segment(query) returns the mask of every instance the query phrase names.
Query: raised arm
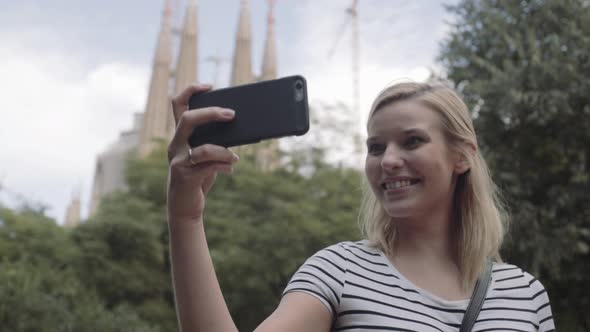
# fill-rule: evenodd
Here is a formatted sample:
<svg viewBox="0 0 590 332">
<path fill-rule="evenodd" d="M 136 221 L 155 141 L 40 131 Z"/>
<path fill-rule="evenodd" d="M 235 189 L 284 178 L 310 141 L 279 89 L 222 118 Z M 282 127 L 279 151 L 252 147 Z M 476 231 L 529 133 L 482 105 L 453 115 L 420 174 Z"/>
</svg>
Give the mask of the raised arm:
<svg viewBox="0 0 590 332">
<path fill-rule="evenodd" d="M 195 126 L 214 121 L 232 121 L 234 111 L 213 107 L 188 111 L 188 100 L 192 94 L 209 90 L 210 86 L 191 86 L 173 100 L 173 109 L 176 126 L 175 134 L 168 148 L 169 171 L 168 184 L 168 220 L 173 281 L 179 322 L 182 331 L 238 331 L 230 315 L 219 286 L 210 256 L 204 230 L 203 217 L 206 196 L 213 185 L 217 172 L 232 173 L 232 164 L 238 160 L 237 155 L 222 146 L 206 145 L 193 148 L 189 153 L 188 140 Z"/>
<path fill-rule="evenodd" d="M 228 173 L 233 171 L 232 166 L 238 159 L 237 155 L 223 147 L 212 145 L 198 146 L 189 151 L 188 139 L 196 126 L 213 121 L 232 121 L 233 111 L 215 107 L 192 110 L 188 110 L 188 100 L 192 94 L 209 90 L 210 86 L 191 86 L 173 100 L 173 107 L 176 129 L 174 137 L 168 148 L 169 171 L 168 184 L 168 218 L 172 271 L 177 313 L 181 330 L 185 332 L 218 332 L 237 331 L 222 294 L 214 269 L 206 240 L 203 216 L 206 196 L 213 185 L 217 172 Z M 330 328 L 332 315 L 323 303 L 310 295 L 302 293 L 289 293 L 284 297 L 276 311 L 258 328 L 256 332 L 296 332 L 300 331 L 317 332 L 327 332 Z"/>
</svg>

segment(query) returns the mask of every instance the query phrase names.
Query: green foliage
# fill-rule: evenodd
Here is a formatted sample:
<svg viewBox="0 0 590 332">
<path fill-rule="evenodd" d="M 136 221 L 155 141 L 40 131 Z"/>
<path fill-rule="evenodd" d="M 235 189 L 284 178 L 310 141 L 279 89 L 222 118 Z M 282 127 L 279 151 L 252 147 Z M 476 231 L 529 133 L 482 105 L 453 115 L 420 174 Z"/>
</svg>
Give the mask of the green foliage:
<svg viewBox="0 0 590 332">
<path fill-rule="evenodd" d="M 109 309 L 122 305 L 132 307 L 141 318 L 151 324 L 163 327 L 161 331 L 176 330 L 176 323 L 171 298 L 171 282 L 167 267 L 167 260 L 164 255 L 166 246 L 161 239 L 165 224 L 162 215 L 155 213 L 153 204 L 127 194 L 117 193 L 104 200 L 97 215 L 88 222 L 74 229 L 71 235 L 80 250 L 79 258 L 72 262 L 79 277 L 88 288 L 97 290 L 102 300 Z"/>
<path fill-rule="evenodd" d="M 54 221 L 33 210 L 15 211 L 0 207 L 0 251 L 2 255 L 0 275 L 0 325 L 5 331 L 136 331 L 159 331 L 141 320 L 131 308 L 119 305 L 111 310 L 106 308 L 98 295 L 77 277 L 77 271 L 71 263 L 79 258 L 79 250 L 70 239 L 68 232 L 56 225 Z"/>
<path fill-rule="evenodd" d="M 590 329 L 590 319 L 582 310 L 590 306 L 590 292 L 586 286 L 590 273 L 588 262 L 590 253 L 590 209 L 587 196 L 590 191 L 590 83 L 586 77 L 590 70 L 590 3 L 581 0 L 495 1 L 464 0 L 450 8 L 457 18 L 449 39 L 445 42 L 440 59 L 447 70 L 448 76 L 463 94 L 472 110 L 482 149 L 491 165 L 495 178 L 505 193 L 513 214 L 511 233 L 504 251 L 509 261 L 516 263 L 539 277 L 548 289 L 559 329 L 570 331 L 585 331 Z"/>
<path fill-rule="evenodd" d="M 163 145 L 144 160 L 131 155 L 128 161 L 126 173 L 129 191 L 113 193 L 104 198 L 96 214 L 89 220 L 71 231 L 70 237 L 79 251 L 79 255 L 71 263 L 79 278 L 87 289 L 95 290 L 101 300 L 108 309 L 126 308 L 132 311 L 144 322 L 160 331 L 170 331 L 177 330 L 177 321 L 175 315 L 168 254 L 167 227 L 165 216 L 167 164 Z"/>
<path fill-rule="evenodd" d="M 40 211 L 28 208 L 20 212 L 0 208 L 0 250 L 3 260 L 0 272 L 0 325 L 12 331 L 173 331 L 177 329 L 170 271 L 168 237 L 165 211 L 167 167 L 165 150 L 162 146 L 144 160 L 130 155 L 127 170 L 129 191 L 111 194 L 102 201 L 97 213 L 90 220 L 71 230 L 62 229 Z M 300 159 L 298 154 L 305 151 L 299 148 L 296 153 L 287 155 L 289 166 L 270 172 L 260 172 L 254 165 L 254 159 L 244 155 L 232 176 L 219 175 L 214 188 L 208 197 L 205 220 L 212 255 L 218 276 L 232 314 L 240 330 L 252 330 L 274 310 L 290 277 L 305 259 L 321 248 L 343 240 L 355 240 L 359 238 L 356 222 L 358 204 L 360 200 L 360 173 L 354 170 L 329 166 L 320 158 Z M 314 149 L 318 156 L 324 152 Z"/>
<path fill-rule="evenodd" d="M 129 187 L 129 194 L 135 197 L 140 198 L 152 204 L 156 207 L 164 207 L 166 204 L 166 198 L 167 174 L 168 165 L 166 151 L 166 145 L 161 141 L 156 147 L 154 151 L 144 159 L 139 158 L 134 154 L 131 155 L 127 163 L 126 176 Z"/>
<path fill-rule="evenodd" d="M 357 171 L 321 166 L 309 177 L 304 177 L 296 172 L 290 172 L 283 169 L 267 173 L 260 173 L 249 163 L 242 160 L 232 176 L 219 178 L 207 202 L 205 222 L 212 255 L 220 283 L 234 319 L 241 330 L 252 330 L 276 308 L 283 289 L 294 272 L 306 259 L 319 249 L 343 240 L 354 240 L 360 238 L 356 226 L 357 207 L 360 200 L 360 177 Z"/>
<path fill-rule="evenodd" d="M 133 311 L 123 307 L 118 307 L 111 311 L 105 309 L 97 296 L 85 289 L 70 271 L 61 271 L 46 265 L 36 265 L 22 261 L 14 263 L 4 262 L 2 273 L 0 273 L 0 321 L 4 330 L 9 331 L 143 331 L 157 331 L 141 321 Z"/>
<path fill-rule="evenodd" d="M 360 174 L 354 170 L 330 167 L 317 159 L 308 161 L 311 165 L 292 156 L 293 163 L 289 169 L 281 169 L 271 172 L 262 172 L 255 168 L 254 158 L 245 155 L 239 163 L 233 176 L 220 175 L 207 200 L 205 221 L 209 245 L 220 283 L 234 319 L 240 330 L 252 330 L 276 308 L 283 289 L 291 276 L 304 260 L 320 249 L 338 241 L 359 239 L 356 225 L 357 207 L 360 200 Z M 165 187 L 160 184 L 166 179 L 167 165 L 160 160 L 166 160 L 163 146 L 146 159 L 130 159 L 128 171 L 130 188 L 128 193 L 112 199 L 101 206 L 101 214 L 116 205 L 127 206 L 132 199 L 150 203 L 148 207 L 130 209 L 138 212 L 125 217 L 130 225 L 135 219 L 147 224 L 152 216 L 157 224 L 165 226 Z M 160 237 L 152 236 L 152 242 L 161 239 L 163 257 L 167 257 L 167 228 L 159 228 Z M 122 209 L 115 209 L 108 218 L 100 214 L 94 219 L 101 220 L 121 219 Z M 300 174 L 301 169 L 312 169 L 311 174 L 307 177 Z M 142 211 L 153 211 L 151 215 L 142 215 Z M 170 280 L 165 281 L 166 286 L 170 286 Z M 157 289 L 152 284 L 147 289 Z"/>
<path fill-rule="evenodd" d="M 0 206 L 0 220 L 2 220 L 0 227 L 0 252 L 4 261 L 13 262 L 24 261 L 34 264 L 40 264 L 45 263 L 51 266 L 63 268 L 71 261 L 76 252 L 64 231 L 52 219 L 48 218 L 41 212 L 25 208 L 23 211 L 14 211 Z"/>
</svg>

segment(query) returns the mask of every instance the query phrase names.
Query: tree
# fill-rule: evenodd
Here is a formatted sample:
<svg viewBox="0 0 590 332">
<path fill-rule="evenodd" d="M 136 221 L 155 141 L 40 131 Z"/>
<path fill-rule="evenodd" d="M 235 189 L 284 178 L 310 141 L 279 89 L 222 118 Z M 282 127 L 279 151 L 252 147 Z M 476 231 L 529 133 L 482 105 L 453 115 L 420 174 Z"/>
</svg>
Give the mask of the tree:
<svg viewBox="0 0 590 332">
<path fill-rule="evenodd" d="M 168 168 L 163 144 L 145 159 L 131 155 L 127 164 L 128 191 L 110 194 L 102 200 L 97 212 L 90 220 L 71 230 L 60 227 L 40 210 L 30 209 L 15 211 L 0 208 L 0 251 L 4 255 L 0 272 L 0 326 L 15 331 L 84 331 L 91 328 L 103 331 L 171 331 L 177 329 L 170 269 L 166 215 L 166 181 Z M 220 175 L 207 203 L 205 222 L 211 253 L 228 306 L 240 330 L 252 330 L 276 308 L 288 280 L 303 261 L 320 249 L 343 240 L 357 240 L 359 236 L 356 220 L 360 198 L 360 173 L 356 170 L 326 164 L 319 156 L 323 155 L 322 147 L 315 147 L 316 158 L 299 160 L 297 155 L 287 153 L 288 167 L 265 173 L 256 169 L 254 161 L 247 158 L 241 160 L 232 176 Z M 309 153 L 300 147 L 297 152 Z"/>
<path fill-rule="evenodd" d="M 336 242 L 359 239 L 359 233 L 356 224 L 357 209 L 360 201 L 360 173 L 355 170 L 331 166 L 318 159 L 300 161 L 287 153 L 292 167 L 278 169 L 272 172 L 262 172 L 256 168 L 254 160 L 245 157 L 239 162 L 233 175 L 229 176 L 220 175 L 207 201 L 205 224 L 211 253 L 222 289 L 233 317 L 240 330 L 252 330 L 275 309 L 288 280 L 304 260 L 320 249 Z M 165 188 L 167 169 L 165 148 L 162 146 L 145 159 L 130 158 L 127 169 L 129 192 L 117 194 L 103 203 L 92 223 L 96 229 L 104 229 L 104 222 L 118 226 L 116 233 L 126 233 L 120 237 L 123 243 L 135 241 L 140 245 L 155 249 L 151 253 L 159 251 L 164 261 L 158 261 L 155 253 L 149 260 L 124 257 L 133 256 L 129 245 L 119 244 L 120 250 L 113 250 L 114 243 L 94 230 L 85 231 L 86 239 L 79 243 L 95 243 L 98 248 L 106 247 L 91 255 L 97 260 L 102 259 L 105 263 L 93 268 L 85 267 L 91 280 L 103 274 L 105 282 L 95 285 L 107 302 L 112 304 L 131 303 L 125 299 L 131 297 L 123 291 L 130 288 L 128 280 L 135 280 L 133 271 L 142 266 L 146 273 L 157 275 L 159 267 L 169 277 L 168 242 L 165 213 Z M 145 298 L 157 298 L 147 293 L 161 288 L 154 279 L 154 283 L 138 285 L 136 306 Z M 120 269 L 127 267 L 125 274 L 113 278 L 110 266 L 114 260 L 120 261 Z M 127 295 L 115 296 L 109 295 L 117 289 Z M 170 280 L 158 278 L 163 285 L 171 286 Z M 151 235 L 141 235 L 146 227 L 153 231 Z M 160 300 L 164 303 L 173 311 L 173 303 Z M 153 321 L 138 311 L 143 320 Z M 304 169 L 308 171 L 304 177 L 301 173 Z"/>
<path fill-rule="evenodd" d="M 0 276 L 0 326 L 6 331 L 38 331 L 42 330 L 71 332 L 92 330 L 111 331 L 158 331 L 139 318 L 130 307 L 118 306 L 111 310 L 106 308 L 95 292 L 82 284 L 71 264 L 78 256 L 79 252 L 66 231 L 40 211 L 28 208 L 16 210 L 0 207 L 0 253 L 2 251 Z"/>
<path fill-rule="evenodd" d="M 167 249 L 162 237 L 165 227 L 164 217 L 152 203 L 126 193 L 117 193 L 105 198 L 95 217 L 73 230 L 71 237 L 78 247 L 80 254 L 72 263 L 80 280 L 86 288 L 96 290 L 98 295 L 107 308 L 113 310 L 118 307 L 128 307 L 143 320 L 161 331 L 168 331 L 177 329 L 172 297 L 171 280 L 167 263 Z"/>
<path fill-rule="evenodd" d="M 341 102 L 332 104 L 323 102 L 317 102 L 310 105 L 309 113 L 310 119 L 310 130 L 307 134 L 297 137 L 287 137 L 282 139 L 281 144 L 284 154 L 283 160 L 286 168 L 291 170 L 308 171 L 313 172 L 316 166 L 329 164 L 350 168 L 359 168 L 364 157 L 362 153 L 362 144 L 358 128 L 358 117 L 348 106 Z"/>
<path fill-rule="evenodd" d="M 44 215 L 43 211 L 33 210 L 26 206 L 19 211 L 5 208 L 0 205 L 0 250 L 4 262 L 14 262 L 25 261 L 33 265 L 47 264 L 57 269 L 61 269 L 65 268 L 77 253 L 75 248 L 69 239 L 65 231 L 55 223 L 55 221 Z"/>
<path fill-rule="evenodd" d="M 126 192 L 118 192 L 105 196 L 95 216 L 75 229 L 71 235 L 80 252 L 78 259 L 73 262 L 79 278 L 86 287 L 96 290 L 98 295 L 108 308 L 112 309 L 123 306 L 132 310 L 144 321 L 162 331 L 178 330 L 175 312 L 170 271 L 166 216 L 166 189 L 167 165 L 164 145 L 162 144 L 143 160 L 132 154 L 128 158 L 126 169 L 126 177 L 129 188 Z"/>
<path fill-rule="evenodd" d="M 320 249 L 337 242 L 347 240 L 357 240 L 359 236 L 356 220 L 358 205 L 360 201 L 360 176 L 357 170 L 335 168 L 321 164 L 309 178 L 298 173 L 282 169 L 269 173 L 261 173 L 249 163 L 238 164 L 235 174 L 230 177 L 221 177 L 208 198 L 205 221 L 211 252 L 220 283 L 234 319 L 240 330 L 252 330 L 277 307 L 283 290 L 293 273 L 307 258 Z"/>
<path fill-rule="evenodd" d="M 504 250 L 506 257 L 539 277 L 548 289 L 557 323 L 561 330 L 584 331 L 590 329 L 590 319 L 582 309 L 590 306 L 590 292 L 586 286 L 590 278 L 588 263 L 590 251 L 590 209 L 587 198 L 590 187 L 590 82 L 585 78 L 590 71 L 590 2 L 579 0 L 527 0 L 523 1 L 464 0 L 448 8 L 456 17 L 449 38 L 444 42 L 440 58 L 449 78 L 464 96 L 472 111 L 481 147 L 491 165 L 496 180 L 504 192 L 513 214 L 511 232 Z"/>
</svg>

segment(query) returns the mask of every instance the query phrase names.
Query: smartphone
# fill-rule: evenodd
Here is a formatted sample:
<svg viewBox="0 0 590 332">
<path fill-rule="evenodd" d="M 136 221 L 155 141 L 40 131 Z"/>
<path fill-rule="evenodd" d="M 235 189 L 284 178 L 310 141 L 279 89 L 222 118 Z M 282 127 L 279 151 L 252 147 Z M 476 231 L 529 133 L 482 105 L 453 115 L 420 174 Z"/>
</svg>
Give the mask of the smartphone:
<svg viewBox="0 0 590 332">
<path fill-rule="evenodd" d="M 229 108 L 235 111 L 234 120 L 227 122 L 211 122 L 195 128 L 189 140 L 189 145 L 193 147 L 208 143 L 228 147 L 255 143 L 263 140 L 288 136 L 301 136 L 309 130 L 309 109 L 308 105 L 306 81 L 303 76 L 290 76 L 278 79 L 265 81 L 194 94 L 189 101 L 189 109 L 194 109 L 215 106 Z"/>
</svg>

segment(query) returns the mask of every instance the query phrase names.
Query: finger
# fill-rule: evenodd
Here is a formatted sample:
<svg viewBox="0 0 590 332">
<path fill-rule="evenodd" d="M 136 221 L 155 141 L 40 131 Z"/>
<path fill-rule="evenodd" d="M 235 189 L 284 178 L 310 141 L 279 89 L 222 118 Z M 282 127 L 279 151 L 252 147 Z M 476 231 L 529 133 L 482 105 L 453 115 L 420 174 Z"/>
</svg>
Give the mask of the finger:
<svg viewBox="0 0 590 332">
<path fill-rule="evenodd" d="M 228 164 L 214 164 L 207 167 L 205 171 L 207 174 L 202 184 L 202 191 L 206 196 L 213 186 L 215 180 L 218 173 L 230 174 L 233 173 L 233 167 Z"/>
<path fill-rule="evenodd" d="M 197 109 L 182 113 L 178 122 L 176 131 L 173 138 L 174 143 L 180 145 L 185 145 L 192 133 L 195 127 L 207 123 L 215 121 L 230 121 L 234 118 L 235 112 L 232 110 L 226 108 L 216 107 L 209 107 L 207 108 Z"/>
<path fill-rule="evenodd" d="M 208 162 L 204 162 L 192 167 L 191 172 L 194 172 L 194 177 L 200 179 L 199 181 L 204 185 L 208 183 L 213 181 L 212 177 L 214 178 L 218 172 L 229 174 L 233 172 L 233 166 L 231 163 L 210 161 Z"/>
<path fill-rule="evenodd" d="M 210 163 L 219 163 L 217 162 L 227 163 L 231 164 L 237 162 L 239 159 L 238 155 L 224 147 L 219 146 L 210 144 L 204 144 L 206 145 L 199 146 L 195 148 L 190 149 L 189 159 L 187 159 L 188 163 L 194 166 L 203 165 L 207 165 Z"/>
<path fill-rule="evenodd" d="M 212 175 L 207 177 L 206 177 L 202 183 L 202 189 L 204 194 L 207 195 L 210 190 L 215 182 L 217 174 L 216 173 Z"/>
<path fill-rule="evenodd" d="M 223 163 L 212 163 L 207 166 L 208 167 L 203 168 L 203 175 L 204 173 L 206 179 L 208 178 L 215 177 L 217 173 L 231 174 L 233 171 L 233 167 L 231 164 Z"/>
<path fill-rule="evenodd" d="M 205 92 L 211 89 L 211 85 L 205 84 L 194 84 L 189 86 L 185 89 L 178 95 L 172 99 L 172 105 L 173 113 L 176 125 L 178 122 L 182 113 L 188 110 L 188 104 L 191 96 L 196 93 L 200 93 Z"/>
</svg>

